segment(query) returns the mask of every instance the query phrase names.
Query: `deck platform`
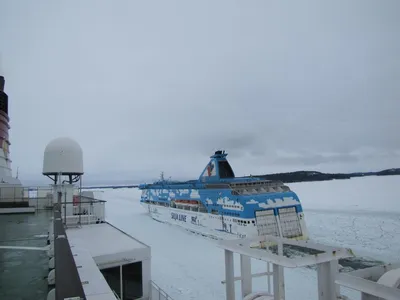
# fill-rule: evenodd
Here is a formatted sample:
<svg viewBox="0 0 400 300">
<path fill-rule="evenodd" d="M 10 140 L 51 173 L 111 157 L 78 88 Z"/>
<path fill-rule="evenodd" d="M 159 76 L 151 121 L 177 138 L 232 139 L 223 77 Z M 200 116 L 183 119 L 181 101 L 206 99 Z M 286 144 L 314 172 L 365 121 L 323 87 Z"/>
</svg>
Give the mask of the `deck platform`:
<svg viewBox="0 0 400 300">
<path fill-rule="evenodd" d="M 128 299 L 147 299 L 150 297 L 151 277 L 151 254 L 150 247 L 144 244 L 117 228 L 106 222 L 101 223 L 76 226 L 66 228 L 66 233 L 84 291 L 86 298 L 92 300 L 115 299 L 115 295 L 122 299 L 129 295 Z"/>
<path fill-rule="evenodd" d="M 123 264 L 136 262 L 150 260 L 151 256 L 150 251 L 150 247 L 142 243 L 109 223 L 105 222 L 106 223 L 85 225 L 78 227 L 67 228 L 66 232 L 71 246 L 72 252 L 74 247 L 77 248 L 84 248 L 89 252 L 100 269 L 114 267 Z"/>
</svg>

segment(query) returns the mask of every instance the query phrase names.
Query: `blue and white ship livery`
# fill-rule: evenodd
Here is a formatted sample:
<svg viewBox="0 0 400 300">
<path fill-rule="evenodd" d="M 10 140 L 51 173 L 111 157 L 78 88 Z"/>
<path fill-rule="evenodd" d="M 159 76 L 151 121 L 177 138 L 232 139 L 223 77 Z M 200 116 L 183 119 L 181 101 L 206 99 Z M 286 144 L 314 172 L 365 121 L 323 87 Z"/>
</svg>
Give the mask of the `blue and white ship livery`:
<svg viewBox="0 0 400 300">
<path fill-rule="evenodd" d="M 182 182 L 166 180 L 162 176 L 161 180 L 150 184 L 141 184 L 138 188 L 142 190 L 141 202 L 148 210 L 151 216 L 158 221 L 180 225 L 191 230 L 203 232 L 213 230 L 243 237 L 264 234 L 270 234 L 289 238 L 308 239 L 308 235 L 305 223 L 303 210 L 298 196 L 281 182 L 263 180 L 256 177 L 236 177 L 227 159 L 225 151 L 216 151 L 198 179 Z"/>
</svg>

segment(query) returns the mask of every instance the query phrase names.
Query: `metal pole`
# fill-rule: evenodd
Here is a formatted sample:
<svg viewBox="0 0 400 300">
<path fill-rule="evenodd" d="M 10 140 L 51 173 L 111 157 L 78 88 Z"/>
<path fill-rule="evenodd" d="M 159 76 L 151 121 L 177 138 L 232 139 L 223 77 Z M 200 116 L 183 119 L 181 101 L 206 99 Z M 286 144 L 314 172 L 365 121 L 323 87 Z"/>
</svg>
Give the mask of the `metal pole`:
<svg viewBox="0 0 400 300">
<path fill-rule="evenodd" d="M 333 273 L 331 269 L 332 267 L 331 262 L 323 262 L 325 263 L 321 263 L 317 264 L 317 268 L 318 290 L 318 299 L 321 300 L 332 300 L 337 299 L 336 291 L 335 278 L 334 271 Z"/>
<path fill-rule="evenodd" d="M 285 299 L 284 280 L 283 272 L 283 267 L 279 265 L 275 264 L 273 264 L 273 290 L 274 300 L 278 300 Z"/>
<path fill-rule="evenodd" d="M 241 282 L 242 297 L 244 298 L 249 294 L 252 292 L 252 284 L 251 263 L 251 257 L 247 256 L 241 254 L 240 257 L 241 277 L 242 277 Z"/>
<path fill-rule="evenodd" d="M 80 174 L 79 178 L 80 177 L 79 181 L 80 179 L 79 197 L 79 225 L 81 225 L 81 210 L 82 194 L 82 176 Z"/>
<path fill-rule="evenodd" d="M 66 193 L 66 189 L 64 189 L 64 222 L 65 226 L 67 225 L 66 218 L 66 204 L 67 206 L 66 200 L 67 196 Z"/>
<path fill-rule="evenodd" d="M 123 278 L 122 265 L 120 265 L 120 299 L 123 299 Z"/>
<path fill-rule="evenodd" d="M 271 273 L 270 266 L 270 262 L 267 262 L 267 273 L 268 273 L 267 277 L 268 293 L 272 294 L 271 293 L 271 276 L 270 271 Z"/>
<path fill-rule="evenodd" d="M 285 299 L 285 295 L 284 276 L 284 267 L 276 264 L 273 264 L 273 287 L 274 299 L 276 300 Z M 278 241 L 278 254 L 281 258 L 283 255 L 283 243 L 282 241 Z"/>
<path fill-rule="evenodd" d="M 226 298 L 227 300 L 231 300 L 235 299 L 235 292 L 234 271 L 234 263 L 233 252 L 225 249 L 225 272 L 226 292 Z"/>
<path fill-rule="evenodd" d="M 58 211 L 59 209 L 61 213 L 61 206 L 62 192 L 60 191 L 57 192 L 58 196 L 57 203 L 58 207 Z"/>
</svg>

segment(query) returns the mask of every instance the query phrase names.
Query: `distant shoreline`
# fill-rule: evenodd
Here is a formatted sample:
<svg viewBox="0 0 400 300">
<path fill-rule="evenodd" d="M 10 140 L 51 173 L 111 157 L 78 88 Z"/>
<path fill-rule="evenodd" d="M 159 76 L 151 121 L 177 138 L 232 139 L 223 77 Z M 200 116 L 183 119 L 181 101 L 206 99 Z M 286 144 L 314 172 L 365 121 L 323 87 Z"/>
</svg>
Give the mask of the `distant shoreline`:
<svg viewBox="0 0 400 300">
<path fill-rule="evenodd" d="M 304 182 L 325 181 L 330 180 L 345 179 L 349 179 L 355 177 L 377 176 L 400 175 L 400 168 L 393 168 L 375 172 L 367 172 L 345 173 L 325 173 L 314 171 L 300 171 L 280 173 L 257 175 L 245 176 L 248 177 L 256 177 L 261 178 L 267 180 L 277 180 L 281 181 L 285 183 Z"/>
</svg>

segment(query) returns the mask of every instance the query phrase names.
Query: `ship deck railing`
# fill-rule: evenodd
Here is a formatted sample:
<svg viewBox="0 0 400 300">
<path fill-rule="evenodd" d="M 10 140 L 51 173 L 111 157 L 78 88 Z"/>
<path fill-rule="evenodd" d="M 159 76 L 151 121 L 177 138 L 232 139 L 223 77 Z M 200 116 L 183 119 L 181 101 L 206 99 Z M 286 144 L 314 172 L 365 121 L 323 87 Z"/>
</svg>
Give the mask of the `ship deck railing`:
<svg viewBox="0 0 400 300">
<path fill-rule="evenodd" d="M 273 188 L 285 186 L 284 185 L 282 181 L 276 181 L 260 180 L 256 180 L 258 181 L 239 182 L 233 182 L 229 183 L 229 186 L 234 189 L 239 188 L 258 187 L 260 186 L 268 188 Z"/>
<path fill-rule="evenodd" d="M 284 185 L 282 181 L 266 181 L 262 180 L 262 181 L 247 182 L 237 183 L 230 183 L 229 186 L 232 190 L 232 193 L 236 195 L 248 195 L 264 193 L 269 193 L 286 192 L 291 191 L 289 187 Z"/>
<path fill-rule="evenodd" d="M 48 186 L 38 186 L 34 187 L 30 186 L 29 187 L 18 185 L 11 185 L 9 186 L 0 187 L 0 205 L 7 206 L 6 202 L 13 207 L 34 207 L 36 210 L 41 209 L 49 209 L 54 207 L 50 205 L 52 196 L 52 188 Z"/>
<path fill-rule="evenodd" d="M 81 201 L 74 206 L 74 202 L 62 202 L 62 211 L 63 221 L 66 226 L 73 226 L 93 224 L 103 222 L 105 221 L 105 205 L 106 201 L 82 196 L 82 201 Z M 72 206 L 72 210 L 67 211 L 65 208 L 65 204 Z M 88 200 L 83 200 L 85 198 Z"/>
<path fill-rule="evenodd" d="M 173 300 L 173 298 L 171 297 L 162 289 L 153 281 L 151 281 L 150 284 L 151 285 L 150 290 L 150 300 Z"/>
<path fill-rule="evenodd" d="M 341 294 L 340 287 L 343 286 L 361 294 L 362 299 L 375 300 L 381 299 L 392 300 L 400 300 L 400 290 L 395 286 L 388 286 L 377 282 L 382 275 L 392 270 L 400 270 L 400 263 L 383 265 L 354 271 L 347 273 L 339 273 L 338 264 L 339 259 L 354 257 L 353 252 L 349 249 L 328 246 L 310 241 L 298 241 L 269 235 L 233 240 L 224 240 L 219 242 L 219 247 L 225 250 L 225 278 L 224 282 L 226 290 L 226 299 L 235 299 L 235 281 L 241 281 L 241 293 L 243 298 L 258 295 L 264 295 L 264 299 L 279 300 L 285 299 L 285 291 L 284 268 L 295 268 L 316 266 L 318 283 L 315 285 L 318 291 L 318 300 L 325 300 L 352 299 Z M 267 286 L 261 294 L 253 292 L 252 278 L 262 276 L 268 276 Z M 265 261 L 267 265 L 266 272 L 252 274 L 251 259 Z M 234 253 L 240 254 L 240 276 L 234 276 Z M 284 251 L 292 248 L 296 246 L 297 254 L 290 256 Z M 392 274 L 395 278 L 390 279 L 396 284 L 400 281 L 399 274 Z"/>
</svg>

